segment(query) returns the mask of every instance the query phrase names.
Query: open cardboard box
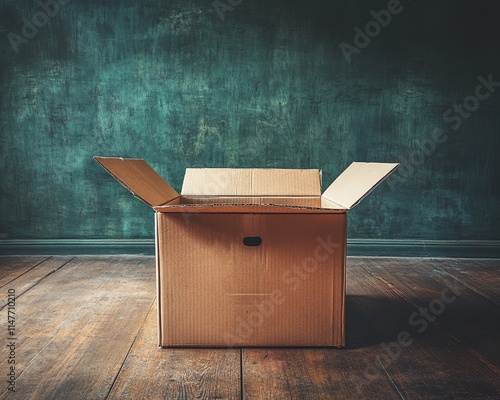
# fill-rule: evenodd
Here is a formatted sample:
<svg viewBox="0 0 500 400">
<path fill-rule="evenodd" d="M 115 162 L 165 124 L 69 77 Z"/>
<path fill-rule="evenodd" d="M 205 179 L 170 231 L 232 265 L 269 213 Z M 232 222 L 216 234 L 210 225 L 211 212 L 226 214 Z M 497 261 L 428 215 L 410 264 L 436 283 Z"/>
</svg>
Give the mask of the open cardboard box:
<svg viewBox="0 0 500 400">
<path fill-rule="evenodd" d="M 321 194 L 321 170 L 275 169 L 187 169 L 180 195 L 142 159 L 94 157 L 104 168 L 135 195 L 155 210 L 155 227 L 159 346 L 344 346 L 347 213 L 398 167 L 396 163 L 353 163 Z"/>
</svg>

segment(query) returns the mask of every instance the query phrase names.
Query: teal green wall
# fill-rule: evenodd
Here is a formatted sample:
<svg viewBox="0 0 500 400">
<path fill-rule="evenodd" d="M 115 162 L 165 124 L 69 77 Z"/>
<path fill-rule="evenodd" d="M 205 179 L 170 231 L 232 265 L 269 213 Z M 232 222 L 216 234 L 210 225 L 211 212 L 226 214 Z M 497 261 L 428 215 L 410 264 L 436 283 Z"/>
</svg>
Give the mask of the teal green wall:
<svg viewBox="0 0 500 400">
<path fill-rule="evenodd" d="M 349 236 L 355 238 L 478 240 L 500 239 L 500 87 L 459 125 L 443 121 L 445 111 L 475 93 L 479 75 L 500 81 L 500 42 L 497 1 L 402 1 L 403 11 L 348 63 L 339 47 L 343 41 L 353 43 L 354 29 L 374 19 L 369 11 L 387 8 L 387 1 L 265 0 L 243 0 L 220 19 L 209 1 L 193 0 L 97 1 L 67 0 L 36 34 L 14 51 L 9 33 L 22 35 L 23 17 L 30 19 L 42 9 L 36 1 L 0 1 L 0 199 L 0 239 L 115 238 L 149 238 L 153 236 L 153 212 L 123 189 L 92 158 L 93 154 L 144 158 L 179 191 L 185 167 L 259 167 L 322 168 L 325 185 L 353 161 L 402 161 L 398 177 L 382 185 L 349 215 Z M 425 141 L 427 156 L 418 148 Z M 429 144 L 433 136 L 439 143 Z"/>
</svg>

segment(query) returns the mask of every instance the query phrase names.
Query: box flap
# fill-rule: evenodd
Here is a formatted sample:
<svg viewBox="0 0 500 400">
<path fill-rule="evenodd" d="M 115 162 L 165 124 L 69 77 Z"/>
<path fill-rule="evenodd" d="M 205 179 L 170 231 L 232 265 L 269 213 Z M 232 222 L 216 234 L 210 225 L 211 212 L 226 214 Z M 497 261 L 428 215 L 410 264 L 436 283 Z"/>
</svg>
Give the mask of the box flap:
<svg viewBox="0 0 500 400">
<path fill-rule="evenodd" d="M 142 159 L 132 159 L 105 157 L 101 157 L 95 156 L 94 159 L 102 166 L 116 179 L 128 189 L 136 196 L 152 207 L 168 203 L 180 195 L 166 182 Z"/>
<path fill-rule="evenodd" d="M 360 203 L 363 199 L 394 171 L 400 165 L 397 163 L 378 163 L 354 162 L 333 182 L 323 194 L 322 197 L 328 201 L 341 206 L 348 210 Z"/>
<path fill-rule="evenodd" d="M 297 169 L 242 169 L 208 168 L 203 169 L 187 168 L 181 193 L 184 196 L 236 196 L 240 197 L 251 196 L 283 196 L 287 197 L 300 196 L 321 196 L 321 172 L 316 169 L 301 170 Z"/>
</svg>

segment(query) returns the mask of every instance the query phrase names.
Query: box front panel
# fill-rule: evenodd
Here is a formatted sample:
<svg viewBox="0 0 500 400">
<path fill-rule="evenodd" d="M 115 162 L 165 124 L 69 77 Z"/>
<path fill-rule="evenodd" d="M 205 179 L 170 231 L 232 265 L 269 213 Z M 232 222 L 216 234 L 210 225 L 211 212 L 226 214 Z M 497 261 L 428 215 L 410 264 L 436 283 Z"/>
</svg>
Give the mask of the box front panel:
<svg viewBox="0 0 500 400">
<path fill-rule="evenodd" d="M 165 346 L 327 346 L 344 344 L 345 255 L 346 214 L 157 214 L 158 222 L 157 231 L 159 268 L 160 344 Z"/>
</svg>

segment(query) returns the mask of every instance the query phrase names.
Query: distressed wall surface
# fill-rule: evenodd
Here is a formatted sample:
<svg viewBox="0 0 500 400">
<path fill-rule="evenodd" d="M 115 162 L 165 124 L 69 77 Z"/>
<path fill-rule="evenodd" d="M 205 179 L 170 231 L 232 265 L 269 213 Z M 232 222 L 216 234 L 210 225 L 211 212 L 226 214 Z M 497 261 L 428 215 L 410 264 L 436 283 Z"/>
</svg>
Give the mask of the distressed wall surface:
<svg viewBox="0 0 500 400">
<path fill-rule="evenodd" d="M 500 40 L 497 2 L 436 1 L 352 1 L 242 0 L 238 6 L 214 9 L 211 1 L 190 0 L 46 1 L 45 11 L 38 1 L 0 1 L 0 239 L 110 238 L 152 238 L 154 220 L 150 208 L 134 199 L 91 159 L 93 154 L 144 158 L 179 191 L 185 167 L 271 167 L 323 169 L 324 187 L 352 161 L 400 161 L 402 165 L 397 176 L 381 187 L 349 214 L 350 238 L 483 240 L 500 239 L 500 113 L 500 87 L 490 83 L 475 93 L 481 78 L 500 82 Z M 372 23 L 367 26 L 373 38 L 357 36 L 358 47 L 353 49 L 357 26 L 362 32 L 378 11 L 389 8 L 396 13 L 378 15 L 385 27 Z"/>
</svg>

